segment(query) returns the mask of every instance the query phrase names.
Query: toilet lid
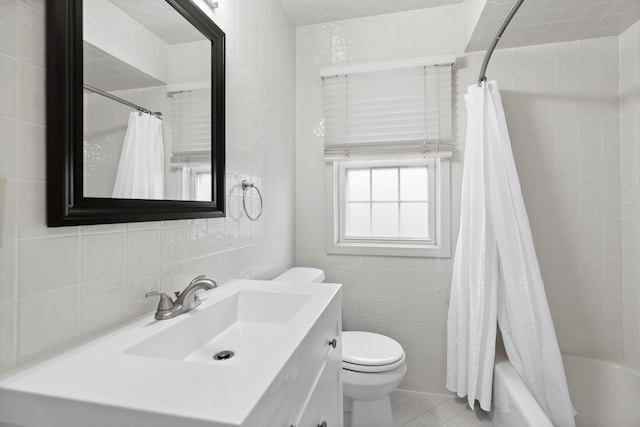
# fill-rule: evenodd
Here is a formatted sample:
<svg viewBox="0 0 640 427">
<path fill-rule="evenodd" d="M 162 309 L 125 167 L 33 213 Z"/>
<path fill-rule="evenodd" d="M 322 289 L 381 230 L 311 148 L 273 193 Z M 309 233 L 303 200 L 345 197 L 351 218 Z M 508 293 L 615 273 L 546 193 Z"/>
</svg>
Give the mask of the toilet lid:
<svg viewBox="0 0 640 427">
<path fill-rule="evenodd" d="M 391 338 L 377 333 L 358 331 L 346 331 L 342 333 L 342 343 L 343 367 L 351 370 L 363 372 L 376 372 L 392 370 L 404 363 L 404 359 L 405 355 L 402 347 L 398 342 Z"/>
</svg>

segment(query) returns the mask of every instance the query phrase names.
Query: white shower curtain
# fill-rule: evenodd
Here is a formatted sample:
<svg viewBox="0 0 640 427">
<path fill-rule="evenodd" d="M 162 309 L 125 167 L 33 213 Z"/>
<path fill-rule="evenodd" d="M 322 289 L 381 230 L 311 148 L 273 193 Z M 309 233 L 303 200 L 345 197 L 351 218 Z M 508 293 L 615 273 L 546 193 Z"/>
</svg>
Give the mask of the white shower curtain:
<svg viewBox="0 0 640 427">
<path fill-rule="evenodd" d="M 164 199 L 164 154 L 162 132 L 162 120 L 150 114 L 133 112 L 129 116 L 128 125 L 123 144 L 112 196 L 116 198 L 139 199 Z"/>
<path fill-rule="evenodd" d="M 500 94 L 496 83 L 492 81 L 470 87 L 465 97 L 468 117 L 466 150 L 463 177 L 461 222 L 454 262 L 448 324 L 447 386 L 461 397 L 466 396 L 471 407 L 477 399 L 484 410 L 490 410 L 497 318 L 509 360 L 556 427 L 575 427 L 574 412 L 571 404 L 561 357 L 546 297 L 511 148 Z"/>
</svg>

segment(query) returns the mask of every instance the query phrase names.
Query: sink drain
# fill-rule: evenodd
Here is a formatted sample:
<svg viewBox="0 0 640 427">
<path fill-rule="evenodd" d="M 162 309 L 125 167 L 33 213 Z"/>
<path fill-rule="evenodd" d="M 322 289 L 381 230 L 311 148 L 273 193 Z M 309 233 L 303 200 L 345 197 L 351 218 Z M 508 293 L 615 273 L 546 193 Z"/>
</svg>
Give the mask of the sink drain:
<svg viewBox="0 0 640 427">
<path fill-rule="evenodd" d="M 236 354 L 232 351 L 228 350 L 226 351 L 221 351 L 215 354 L 213 357 L 214 360 L 226 360 L 231 358 Z"/>
</svg>

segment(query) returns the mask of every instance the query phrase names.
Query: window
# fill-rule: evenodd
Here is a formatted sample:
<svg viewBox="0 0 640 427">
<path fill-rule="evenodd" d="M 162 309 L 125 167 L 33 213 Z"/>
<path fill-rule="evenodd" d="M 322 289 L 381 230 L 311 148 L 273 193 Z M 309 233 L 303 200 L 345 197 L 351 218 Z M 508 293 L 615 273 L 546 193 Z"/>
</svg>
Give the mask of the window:
<svg viewBox="0 0 640 427">
<path fill-rule="evenodd" d="M 181 191 L 180 193 L 183 200 L 210 201 L 212 193 L 212 176 L 210 168 L 205 166 L 182 166 L 178 169 L 181 174 Z"/>
<path fill-rule="evenodd" d="M 360 254 L 402 256 L 434 256 L 446 257 L 450 255 L 449 238 L 449 160 L 432 159 L 389 161 L 352 161 L 334 162 L 331 166 L 332 172 L 328 184 L 333 187 L 330 203 L 328 246 L 328 253 Z"/>
<path fill-rule="evenodd" d="M 380 162 L 350 163 L 340 163 L 340 177 L 345 183 L 339 187 L 340 195 L 341 241 L 391 241 L 404 240 L 420 242 L 432 242 L 434 238 L 434 205 L 432 200 L 434 192 L 433 159 L 429 159 L 425 164 L 397 164 L 385 165 Z"/>
<path fill-rule="evenodd" d="M 379 70 L 373 72 L 370 67 L 364 72 L 356 67 L 334 67 L 322 71 L 324 86 L 325 147 L 324 157 L 328 165 L 327 184 L 329 201 L 327 247 L 328 253 L 450 257 L 449 225 L 451 134 L 451 63 L 426 65 L 385 63 L 378 65 Z"/>
<path fill-rule="evenodd" d="M 210 171 L 196 172 L 195 187 L 195 200 L 202 201 L 207 201 L 211 200 L 212 188 L 212 175 Z"/>
<path fill-rule="evenodd" d="M 212 159 L 211 146 L 211 120 L 210 89 L 196 89 L 172 93 L 172 113 L 174 125 L 172 131 L 171 162 L 172 172 L 181 173 L 181 189 L 180 196 L 182 200 L 211 201 L 212 197 L 212 184 L 211 163 Z"/>
</svg>

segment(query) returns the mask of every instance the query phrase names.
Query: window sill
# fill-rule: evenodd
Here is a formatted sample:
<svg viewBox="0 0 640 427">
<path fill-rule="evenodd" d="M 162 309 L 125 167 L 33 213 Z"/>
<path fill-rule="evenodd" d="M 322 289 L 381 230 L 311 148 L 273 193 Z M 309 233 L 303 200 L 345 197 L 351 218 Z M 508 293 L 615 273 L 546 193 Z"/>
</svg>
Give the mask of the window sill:
<svg viewBox="0 0 640 427">
<path fill-rule="evenodd" d="M 436 245 L 409 245 L 395 244 L 350 243 L 338 242 L 328 246 L 327 250 L 327 254 L 358 255 L 389 256 L 406 257 L 421 257 L 448 258 L 451 256 L 449 246 L 443 247 Z"/>
</svg>

